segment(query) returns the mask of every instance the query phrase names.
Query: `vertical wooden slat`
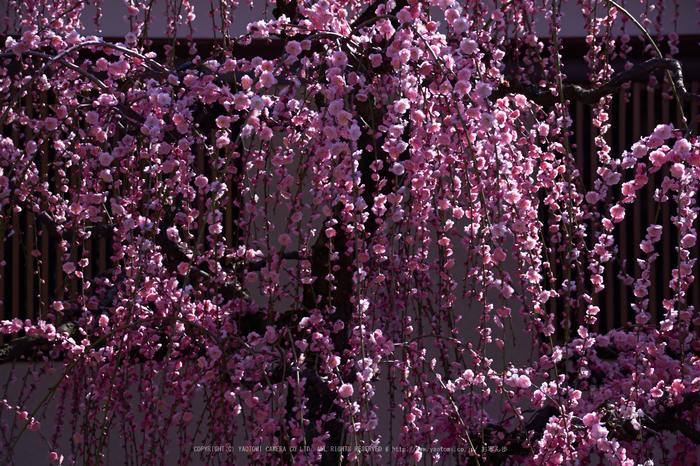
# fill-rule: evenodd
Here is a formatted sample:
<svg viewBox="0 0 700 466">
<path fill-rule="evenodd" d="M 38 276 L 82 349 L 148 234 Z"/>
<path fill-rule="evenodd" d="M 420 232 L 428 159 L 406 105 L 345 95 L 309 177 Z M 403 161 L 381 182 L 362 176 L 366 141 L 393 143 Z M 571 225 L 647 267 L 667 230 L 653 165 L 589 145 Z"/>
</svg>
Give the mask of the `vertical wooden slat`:
<svg viewBox="0 0 700 466">
<path fill-rule="evenodd" d="M 663 233 L 660 246 L 661 256 L 661 269 L 663 289 L 659 290 L 664 298 L 669 298 L 673 295 L 667 284 L 671 277 L 671 271 L 673 267 L 673 263 L 677 260 L 677 253 L 674 249 L 674 243 L 676 243 L 675 232 L 673 231 L 670 219 L 672 213 L 669 202 L 665 202 L 661 205 L 660 218 L 660 223 L 663 227 Z M 670 122 L 670 106 L 668 100 L 663 100 L 661 107 L 661 121 L 666 122 Z M 668 169 L 665 168 L 656 173 L 656 181 L 659 185 L 664 176 L 668 176 Z M 663 314 L 663 309 L 659 309 Z"/>
<path fill-rule="evenodd" d="M 574 115 L 575 129 L 574 141 L 576 145 L 575 154 L 575 159 L 578 167 L 581 167 L 581 178 L 584 184 L 588 185 L 588 181 L 591 175 L 591 170 L 594 170 L 595 163 L 592 157 L 587 157 L 584 148 L 584 118 L 583 105 L 577 101 L 574 104 Z M 586 272 L 588 265 L 587 255 L 583 254 L 581 256 L 586 264 L 581 268 L 584 270 L 583 274 L 584 286 L 588 289 L 591 285 L 588 279 Z M 586 324 L 583 320 L 587 309 L 587 303 L 582 303 L 582 308 L 579 316 L 580 324 Z M 593 247 L 591 243 L 596 239 L 589 237 L 587 240 L 587 248 Z M 593 293 L 593 305 L 598 305 L 597 301 L 598 296 Z M 598 321 L 592 329 L 597 332 L 600 325 Z"/>
<path fill-rule="evenodd" d="M 21 256 L 19 252 L 21 247 L 20 240 L 20 227 L 19 216 L 14 213 L 10 213 L 12 216 L 11 229 L 12 227 L 12 236 L 9 241 L 11 249 L 9 256 L 11 257 L 11 270 L 10 277 L 14 285 L 9 290 L 11 306 L 11 318 L 16 318 L 20 317 L 19 307 L 22 300 L 18 284 L 25 277 L 20 277 L 20 273 L 21 269 L 20 264 Z M 15 147 L 20 147 L 20 136 L 18 131 L 12 128 L 12 138 Z"/>
<path fill-rule="evenodd" d="M 634 262 L 634 258 L 639 256 L 642 252 L 639 246 L 646 233 L 643 224 L 648 222 L 644 220 L 643 209 L 639 197 L 632 205 L 632 217 L 630 222 L 632 245 L 625 245 L 631 256 L 628 260 L 628 267 L 638 273 L 640 273 L 637 266 Z M 642 83 L 636 82 L 632 84 L 633 92 L 633 103 L 631 140 L 626 141 L 626 148 L 630 148 L 633 143 L 640 140 L 642 136 L 641 119 L 642 113 L 642 107 L 646 104 L 643 100 Z M 629 304 L 625 310 L 625 322 L 635 322 L 635 313 Z M 634 180 L 636 172 L 634 168 L 629 175 L 629 180 Z M 630 240 L 630 235 L 621 237 L 621 241 Z M 634 302 L 641 301 L 637 298 L 633 297 Z M 638 196 L 642 193 L 637 193 Z"/>
<path fill-rule="evenodd" d="M 20 240 L 20 220 L 18 215 L 14 215 L 12 225 L 14 232 L 11 239 L 12 255 L 12 267 L 11 278 L 15 286 L 12 287 L 11 296 L 12 318 L 20 318 L 20 305 L 23 301 L 19 287 L 20 280 L 24 279 L 20 265 L 21 257 L 20 251 L 21 247 Z"/>
<path fill-rule="evenodd" d="M 645 199 L 645 204 L 648 222 L 646 226 L 639 226 L 645 229 L 644 233 L 646 236 L 646 227 L 654 223 L 657 209 L 657 204 L 654 200 L 653 175 L 650 175 L 649 183 L 645 189 L 640 195 L 640 199 Z M 651 134 L 655 126 L 656 118 L 656 110 L 655 93 L 647 88 L 646 93 L 647 117 L 645 124 L 645 134 Z M 657 322 L 657 319 L 660 314 L 659 305 L 661 293 L 658 286 L 651 286 L 649 297 L 650 302 L 649 309 L 651 316 L 652 322 Z M 652 268 L 652 280 L 659 283 L 663 283 L 663 278 L 659 276 L 659 264 L 657 261 Z"/>
<path fill-rule="evenodd" d="M 688 296 L 689 302 L 688 304 L 695 306 L 696 310 L 700 307 L 700 279 L 697 275 L 700 266 L 696 263 L 693 268 L 693 274 L 696 278 L 691 285 Z M 700 110 L 699 106 L 696 102 L 692 102 L 690 106 L 690 112 L 687 118 L 692 119 L 697 115 Z M 690 251 L 692 259 L 700 257 L 700 244 L 697 243 Z M 700 82 L 695 81 L 691 83 L 690 88 L 692 93 L 696 94 L 700 93 Z M 694 128 L 690 128 L 696 136 L 699 132 L 698 130 L 700 126 L 696 124 Z M 696 230 L 700 227 L 700 222 L 697 218 L 694 223 L 694 226 Z"/>
<path fill-rule="evenodd" d="M 5 320 L 8 316 L 8 310 L 11 304 L 6 302 L 5 289 L 5 285 L 7 282 L 8 278 L 6 275 L 6 267 L 0 263 L 0 316 Z M 0 344 L 4 345 L 8 342 L 10 337 L 0 333 Z M 1 247 L 5 248 L 5 243 L 0 243 Z M 5 258 L 5 254 L 2 255 L 2 260 L 6 259 Z"/>
<path fill-rule="evenodd" d="M 40 309 L 36 306 L 37 298 L 36 294 L 38 290 L 35 286 L 36 275 L 38 274 L 36 259 L 31 253 L 36 248 L 35 239 L 35 232 L 36 220 L 34 215 L 28 212 L 26 217 L 26 226 L 24 238 L 25 242 L 25 246 L 23 250 L 26 263 L 26 280 L 27 286 L 26 293 L 27 319 L 33 319 L 41 314 Z"/>
<path fill-rule="evenodd" d="M 78 263 L 80 259 L 81 249 L 83 248 L 74 247 L 75 242 L 78 241 L 78 237 L 73 239 L 74 244 L 69 244 L 67 250 L 70 255 L 69 259 L 66 261 L 73 262 L 76 268 L 79 268 Z M 67 281 L 69 297 L 73 297 L 78 293 L 79 287 L 79 281 L 75 278 L 70 278 L 64 275 L 64 281 Z M 79 171 L 72 165 L 67 171 L 67 175 L 70 185 L 73 185 L 78 182 L 77 177 Z M 72 199 L 68 198 L 69 204 Z"/>
<path fill-rule="evenodd" d="M 627 141 L 627 133 L 626 129 L 628 124 L 635 124 L 634 116 L 628 121 L 627 109 L 631 107 L 632 114 L 636 114 L 640 111 L 638 98 L 639 92 L 638 88 L 632 86 L 631 106 L 626 105 L 623 98 L 618 98 L 618 123 L 620 128 L 617 132 L 619 139 L 618 147 L 613 149 L 617 152 L 613 157 L 622 155 L 623 151 L 629 148 Z M 629 244 L 625 239 L 630 238 L 634 225 L 633 212 L 630 212 L 629 206 L 624 205 L 626 212 L 625 219 L 618 224 L 616 235 L 616 243 L 619 249 L 619 256 L 622 261 L 627 264 L 625 272 L 630 273 L 630 267 L 634 267 L 628 246 Z M 617 290 L 610 290 L 618 293 L 618 301 L 616 307 L 610 308 L 613 315 L 612 327 L 619 327 L 623 322 L 627 321 L 630 313 L 631 305 L 627 291 L 627 287 L 620 286 L 619 281 L 615 276 L 614 286 Z M 615 187 L 614 196 L 619 200 L 617 197 L 619 188 Z M 623 172 L 623 177 L 627 174 Z"/>
<path fill-rule="evenodd" d="M 37 232 L 41 232 L 40 243 L 40 250 L 41 254 L 39 258 L 40 268 L 40 283 L 39 288 L 42 312 L 49 312 L 49 299 L 51 292 L 49 284 L 50 280 L 50 269 L 51 259 L 49 242 L 50 238 L 47 232 L 37 224 Z M 46 142 L 42 145 L 40 159 L 40 165 L 39 169 L 48 182 L 51 183 L 49 165 L 48 143 Z M 48 95 L 45 91 L 41 97 L 42 106 L 40 114 L 42 118 L 48 117 Z"/>
<path fill-rule="evenodd" d="M 237 242 L 237 238 L 234 238 L 234 218 L 233 214 L 234 190 L 234 180 L 226 181 L 228 197 L 229 198 L 228 202 L 224 207 L 224 233 L 227 240 L 226 245 L 232 249 Z"/>
<path fill-rule="evenodd" d="M 615 300 L 616 282 L 618 281 L 614 270 L 610 263 L 608 263 L 605 271 L 604 282 L 606 286 L 604 293 L 605 298 L 605 305 L 602 309 L 602 313 L 605 318 L 606 329 L 609 330 L 615 327 L 614 313 L 617 308 L 619 308 L 619 304 Z M 592 128 L 590 137 L 591 139 L 591 150 L 595 151 L 592 157 L 596 162 L 596 171 L 599 164 L 599 158 L 597 155 L 597 147 L 595 144 L 595 135 L 598 129 Z M 595 170 L 592 174 L 593 179 L 597 179 L 597 174 Z"/>
<path fill-rule="evenodd" d="M 2 238 L 0 238 L 0 245 L 3 249 L 2 253 L 0 256 L 0 316 L 5 320 L 8 316 L 8 310 L 10 306 L 10 303 L 6 303 L 5 286 L 9 278 L 6 275 L 6 268 L 3 261 L 6 261 L 6 256 L 5 252 L 6 248 L 6 243 L 2 241 L 1 242 Z M 9 340 L 4 334 L 0 333 L 0 344 L 4 344 Z"/>
<path fill-rule="evenodd" d="M 36 267 L 35 261 L 31 253 L 34 248 L 34 228 L 35 220 L 34 215 L 26 209 L 24 217 L 24 224 L 18 232 L 20 240 L 22 246 L 20 252 L 25 268 L 25 274 L 24 281 L 26 285 L 24 298 L 25 314 L 25 318 L 33 320 L 38 313 L 34 305 L 35 298 L 34 287 L 34 274 Z M 30 118 L 34 117 L 33 95 L 29 92 L 25 99 L 25 108 L 26 115 Z M 28 125 L 24 131 L 25 138 L 25 142 L 34 139 L 34 134 Z"/>
</svg>

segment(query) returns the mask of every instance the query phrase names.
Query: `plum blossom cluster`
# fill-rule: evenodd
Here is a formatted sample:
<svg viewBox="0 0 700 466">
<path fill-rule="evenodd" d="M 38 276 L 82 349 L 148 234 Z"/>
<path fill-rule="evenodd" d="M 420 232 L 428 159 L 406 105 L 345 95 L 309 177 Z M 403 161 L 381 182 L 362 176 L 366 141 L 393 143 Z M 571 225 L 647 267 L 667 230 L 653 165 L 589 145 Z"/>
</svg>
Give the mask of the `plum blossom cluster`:
<svg viewBox="0 0 700 466">
<path fill-rule="evenodd" d="M 210 459 L 221 464 L 376 464 L 452 460 L 457 464 L 584 464 L 595 455 L 614 465 L 650 464 L 656 447 L 666 465 L 699 461 L 691 452 L 700 442 L 700 350 L 698 309 L 689 292 L 696 271 L 700 140 L 686 129 L 663 123 L 619 154 L 609 144 L 611 96 L 594 105 L 593 180 L 586 185 L 573 155 L 571 102 L 564 98 L 560 2 L 511 1 L 491 5 L 478 1 L 435 0 L 278 2 L 266 19 L 249 24 L 240 38 L 231 34 L 237 0 L 213 1 L 200 12 L 189 2 L 165 0 L 168 44 L 158 57 L 150 40 L 155 3 L 126 2 L 124 40 L 114 43 L 83 35 L 83 22 L 101 22 L 101 3 L 27 0 L 7 7 L 0 70 L 0 237 L 51 241 L 56 258 L 35 247 L 26 257 L 38 267 L 52 267 L 56 286 L 42 295 L 33 319 L 2 319 L 2 363 L 31 360 L 20 396 L 0 400 L 3 463 L 23 437 L 45 438 L 48 461 L 104 464 L 109 431 L 120 430 L 124 455 L 138 465 L 199 462 L 194 445 L 244 443 L 246 452 Z M 629 53 L 630 31 L 628 11 L 612 2 L 582 1 L 592 88 L 613 77 L 612 58 Z M 611 284 L 609 273 L 619 262 L 618 228 L 644 189 L 653 189 L 653 203 L 672 210 L 673 233 L 651 218 L 634 253 Z M 600 294 L 607 286 L 633 291 L 632 321 L 622 328 L 599 332 Z M 193 21 L 209 14 L 219 40 L 211 55 L 198 56 Z M 272 38 L 284 41 L 283 52 L 276 58 L 235 56 L 233 48 Z M 54 372 L 62 377 L 47 397 L 55 416 L 32 403 L 41 379 Z M 549 107 L 508 88 L 514 80 L 561 98 Z M 663 254 L 674 258 L 669 276 L 654 276 L 653 265 Z M 186 41 L 190 62 L 176 67 L 176 41 Z M 648 295 L 661 288 L 666 297 L 660 310 Z M 675 234 L 673 251 L 662 250 L 662 236 Z M 95 259 L 99 247 L 108 250 L 100 265 Z M 19 228 L 20 215 L 32 228 Z"/>
</svg>

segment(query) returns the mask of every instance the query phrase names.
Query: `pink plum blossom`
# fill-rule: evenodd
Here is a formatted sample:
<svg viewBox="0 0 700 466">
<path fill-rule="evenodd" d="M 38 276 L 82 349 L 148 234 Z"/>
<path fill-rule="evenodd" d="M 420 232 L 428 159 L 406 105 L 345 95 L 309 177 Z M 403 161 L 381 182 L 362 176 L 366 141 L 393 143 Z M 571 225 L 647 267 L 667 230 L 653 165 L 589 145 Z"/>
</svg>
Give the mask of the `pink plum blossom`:
<svg viewBox="0 0 700 466">
<path fill-rule="evenodd" d="M 248 26 L 239 12 L 255 2 L 221 1 L 212 10 L 190 1 L 128 2 L 122 18 L 109 18 L 106 7 L 86 8 L 86 1 L 9 2 L 3 17 L 5 61 L 0 66 L 3 134 L 0 140 L 0 230 L 5 247 L 0 259 L 3 349 L 0 363 L 15 364 L 4 395 L 0 463 L 16 463 L 22 442 L 39 447 L 50 462 L 94 463 L 108 434 L 125 439 L 124 454 L 128 464 L 223 461 L 244 464 L 400 464 L 427 463 L 582 464 L 595 458 L 606 464 L 694 464 L 700 372 L 696 265 L 700 145 L 695 128 L 675 128 L 663 102 L 672 95 L 656 73 L 688 65 L 632 45 L 630 14 L 653 35 L 669 31 L 661 45 L 668 57 L 683 56 L 675 15 L 686 15 L 686 2 L 657 1 L 644 16 L 606 2 L 581 1 L 582 21 L 572 24 L 557 2 L 499 2 L 496 8 L 474 0 L 348 2 L 335 0 L 279 2 Z M 694 88 L 686 76 L 686 92 L 677 92 L 688 124 L 697 123 Z M 582 67 L 570 65 L 571 34 L 581 37 Z M 201 41 L 198 20 L 209 16 L 213 42 Z M 242 441 L 250 449 L 225 452 L 194 451 L 204 446 L 239 446 Z M 89 31 L 124 26 L 112 39 L 89 35 Z M 610 86 L 624 89 L 617 98 L 608 93 Z"/>
<path fill-rule="evenodd" d="M 352 385 L 348 384 L 343 384 L 338 390 L 339 396 L 342 398 L 346 398 L 351 397 L 354 391 Z"/>
</svg>

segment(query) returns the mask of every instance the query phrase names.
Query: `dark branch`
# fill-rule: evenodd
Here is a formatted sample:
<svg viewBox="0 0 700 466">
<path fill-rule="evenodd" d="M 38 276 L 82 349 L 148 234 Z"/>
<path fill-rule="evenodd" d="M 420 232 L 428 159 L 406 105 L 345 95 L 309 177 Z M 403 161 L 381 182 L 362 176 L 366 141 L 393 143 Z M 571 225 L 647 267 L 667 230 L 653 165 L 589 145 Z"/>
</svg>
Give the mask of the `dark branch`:
<svg viewBox="0 0 700 466">
<path fill-rule="evenodd" d="M 575 84 L 565 84 L 563 90 L 564 98 L 570 101 L 577 101 L 593 105 L 597 104 L 603 97 L 618 93 L 624 84 L 633 80 L 647 77 L 656 71 L 663 70 L 670 71 L 673 83 L 677 90 L 679 100 L 700 103 L 700 95 L 691 93 L 686 90 L 683 79 L 681 64 L 678 60 L 672 59 L 655 58 L 638 64 L 627 70 L 619 72 L 606 83 L 594 89 L 587 89 Z M 512 94 L 521 94 L 539 105 L 546 107 L 554 105 L 560 101 L 560 96 L 553 94 L 549 88 L 542 88 L 515 80 L 507 81 L 492 93 L 492 98 L 499 98 Z"/>
<path fill-rule="evenodd" d="M 74 237 L 74 230 L 64 230 L 54 219 L 50 214 L 42 210 L 37 206 L 33 205 L 29 202 L 27 197 L 21 197 L 16 194 L 17 205 L 34 214 L 45 227 L 49 235 L 58 241 L 66 240 L 68 242 L 72 242 Z M 103 237 L 113 232 L 114 225 L 110 224 L 98 224 L 83 228 L 84 233 L 90 232 L 90 238 L 94 239 Z M 10 189 L 14 192 L 17 188 L 14 183 L 10 183 Z"/>
<path fill-rule="evenodd" d="M 173 241 L 167 237 L 166 230 L 172 222 L 174 215 L 168 214 L 161 225 L 160 231 L 155 237 L 155 242 L 170 259 L 166 264 L 167 268 L 172 271 L 176 271 L 179 263 L 184 262 L 189 263 L 192 254 L 186 247 Z M 235 298 L 250 299 L 249 292 L 236 280 L 216 285 L 225 299 L 231 300 Z M 214 277 L 209 272 L 202 270 L 193 263 L 190 268 L 189 274 L 193 281 L 201 281 L 211 283 Z"/>
<path fill-rule="evenodd" d="M 18 338 L 8 343 L 0 349 L 0 364 L 2 364 L 14 361 L 36 348 L 45 345 L 55 343 L 43 335 L 35 334 Z M 69 322 L 60 326 L 57 331 L 57 334 L 67 333 L 70 337 L 79 334 L 79 328 L 77 324 L 73 322 Z"/>
<path fill-rule="evenodd" d="M 656 432 L 664 431 L 674 431 L 680 433 L 696 445 L 700 445 L 700 432 L 689 422 L 681 417 L 683 413 L 690 412 L 697 407 L 700 397 L 700 392 L 693 392 L 685 395 L 683 401 L 675 405 L 668 407 L 652 419 L 648 418 L 642 420 L 642 425 L 646 428 Z"/>
<path fill-rule="evenodd" d="M 629 441 L 642 440 L 649 437 L 658 436 L 662 431 L 679 433 L 696 445 L 700 445 L 700 431 L 694 427 L 692 423 L 683 418 L 684 414 L 692 412 L 700 401 L 700 392 L 687 393 L 680 403 L 666 407 L 653 416 L 643 416 L 639 420 L 642 429 L 636 430 L 631 419 L 620 416 L 619 407 L 611 400 L 604 403 L 598 410 L 602 415 L 601 421 L 607 427 L 610 432 L 609 436 L 622 440 Z M 558 409 L 552 406 L 547 406 L 538 411 L 528 423 L 523 431 L 518 429 L 509 434 L 505 432 L 497 425 L 490 425 L 485 429 L 503 432 L 505 438 L 497 444 L 499 453 L 488 455 L 489 464 L 494 465 L 504 464 L 508 459 L 514 456 L 527 456 L 531 451 L 526 445 L 535 443 L 542 435 L 551 417 L 559 415 Z M 473 456 L 469 460 L 468 464 L 477 464 L 477 457 Z M 482 439 L 485 447 L 488 439 Z"/>
</svg>

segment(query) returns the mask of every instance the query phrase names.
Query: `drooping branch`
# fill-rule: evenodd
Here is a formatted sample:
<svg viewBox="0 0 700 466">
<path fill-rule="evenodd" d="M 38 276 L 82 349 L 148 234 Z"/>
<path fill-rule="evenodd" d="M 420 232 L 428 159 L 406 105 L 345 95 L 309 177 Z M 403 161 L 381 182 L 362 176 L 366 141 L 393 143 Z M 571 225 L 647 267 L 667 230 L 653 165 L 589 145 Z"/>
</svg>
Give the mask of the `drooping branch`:
<svg viewBox="0 0 700 466">
<path fill-rule="evenodd" d="M 700 95 L 689 92 L 684 86 L 681 63 L 676 59 L 654 58 L 638 64 L 627 70 L 622 71 L 614 75 L 609 81 L 594 89 L 587 89 L 575 84 L 566 84 L 563 89 L 565 99 L 572 101 L 577 101 L 593 105 L 598 103 L 602 97 L 618 93 L 624 84 L 633 80 L 647 77 L 657 71 L 670 71 L 674 85 L 677 89 L 679 100 L 700 103 Z M 491 97 L 495 99 L 514 94 L 521 94 L 541 106 L 548 107 L 560 102 L 560 96 L 556 95 L 548 88 L 543 88 L 516 80 L 511 80 L 505 82 L 492 93 Z"/>
<path fill-rule="evenodd" d="M 358 18 L 353 22 L 352 27 L 354 29 L 376 16 L 379 6 L 386 4 L 385 0 L 376 0 L 372 5 L 368 6 Z M 393 15 L 397 14 L 400 10 L 409 5 L 406 0 L 400 0 L 395 2 L 394 2 L 393 6 L 390 11 L 383 12 L 385 14 L 389 14 Z"/>
<path fill-rule="evenodd" d="M 70 243 L 73 241 L 75 234 L 74 230 L 65 230 L 53 217 L 53 216 L 36 205 L 29 202 L 28 197 L 24 196 L 16 195 L 16 203 L 22 208 L 32 213 L 44 226 L 49 235 L 58 241 L 64 240 Z M 83 235 L 77 235 L 84 237 L 86 233 L 90 232 L 90 238 L 95 239 L 101 238 L 106 236 L 114 231 L 114 225 L 105 223 L 85 227 L 82 231 Z M 10 182 L 9 187 L 11 191 L 16 192 L 17 187 L 14 182 Z"/>
<path fill-rule="evenodd" d="M 178 264 L 182 262 L 189 263 L 192 257 L 192 252 L 182 245 L 172 240 L 167 237 L 166 230 L 172 221 L 173 215 L 168 215 L 161 226 L 160 231 L 155 237 L 155 244 L 157 244 L 170 260 L 166 264 L 167 268 L 176 272 Z M 237 298 L 250 299 L 248 292 L 237 280 L 234 280 L 218 285 L 225 299 L 230 300 Z M 209 283 L 214 278 L 211 273 L 207 272 L 193 264 L 189 269 L 190 276 L 196 280 L 201 280 Z"/>
<path fill-rule="evenodd" d="M 530 448 L 526 446 L 535 442 L 542 437 L 550 418 L 560 414 L 559 410 L 551 404 L 538 410 L 525 427 L 525 432 L 532 434 L 529 438 L 525 438 L 522 431 L 517 431 L 510 434 L 498 425 L 490 426 L 493 430 L 502 434 L 503 440 L 498 446 L 496 453 L 489 455 L 489 464 L 498 465 L 503 464 L 509 457 L 516 456 L 527 456 L 530 452 Z M 478 456 L 472 456 L 467 464 L 472 465 L 480 464 L 477 460 Z M 475 452 L 478 454 L 481 450 L 479 449 Z M 487 448 L 486 444 L 481 447 Z"/>
<path fill-rule="evenodd" d="M 36 348 L 41 346 L 55 343 L 55 341 L 49 340 L 44 334 L 31 334 L 13 340 L 4 346 L 0 348 L 0 364 L 16 361 L 23 355 Z M 77 323 L 73 322 L 68 322 L 58 327 L 57 334 L 66 334 L 71 337 L 79 334 L 79 327 Z"/>
<path fill-rule="evenodd" d="M 679 433 L 696 445 L 700 445 L 700 432 L 688 421 L 682 418 L 682 414 L 692 411 L 700 400 L 700 392 L 687 393 L 681 402 L 667 407 L 653 416 L 643 416 L 639 418 L 639 428 L 634 427 L 631 419 L 621 416 L 619 407 L 613 401 L 608 401 L 597 410 L 601 415 L 601 421 L 609 431 L 611 435 L 621 440 L 630 441 L 659 435 L 662 431 Z M 550 419 L 559 414 L 559 410 L 550 405 L 538 411 L 525 427 L 525 432 L 533 435 L 527 440 L 520 429 L 509 434 L 504 432 L 497 425 L 490 427 L 505 434 L 504 438 L 498 445 L 498 453 L 489 457 L 490 464 L 497 465 L 504 464 L 508 458 L 515 456 L 527 456 L 531 451 L 524 445 L 531 444 L 542 436 Z M 476 464 L 476 457 L 472 457 L 469 464 Z M 578 423 L 583 429 L 583 423 L 579 418 Z"/>
<path fill-rule="evenodd" d="M 700 445 L 700 431 L 696 428 L 688 421 L 680 417 L 683 413 L 689 412 L 697 407 L 700 400 L 700 392 L 695 392 L 684 395 L 683 401 L 666 409 L 653 418 L 646 419 L 642 421 L 642 425 L 648 430 L 658 432 L 666 430 L 678 432 L 688 439 L 696 445 Z"/>
</svg>

